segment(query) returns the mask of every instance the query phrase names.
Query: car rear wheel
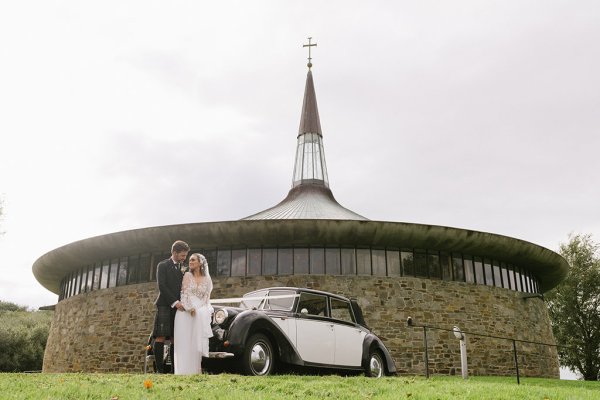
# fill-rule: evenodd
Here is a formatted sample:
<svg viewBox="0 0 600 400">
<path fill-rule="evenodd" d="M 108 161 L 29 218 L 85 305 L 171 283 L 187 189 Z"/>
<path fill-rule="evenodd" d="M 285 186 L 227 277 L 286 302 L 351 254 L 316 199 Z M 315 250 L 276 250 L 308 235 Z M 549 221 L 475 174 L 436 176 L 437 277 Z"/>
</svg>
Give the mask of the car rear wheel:
<svg viewBox="0 0 600 400">
<path fill-rule="evenodd" d="M 383 360 L 381 353 L 375 349 L 370 351 L 368 362 L 366 367 L 365 374 L 368 377 L 372 377 L 379 378 L 384 376 L 385 372 Z"/>
<path fill-rule="evenodd" d="M 246 344 L 246 347 L 241 360 L 241 367 L 244 374 L 248 375 L 261 376 L 270 375 L 274 370 L 275 359 L 274 356 L 273 347 L 269 339 L 264 334 L 255 334 L 250 337 Z"/>
</svg>

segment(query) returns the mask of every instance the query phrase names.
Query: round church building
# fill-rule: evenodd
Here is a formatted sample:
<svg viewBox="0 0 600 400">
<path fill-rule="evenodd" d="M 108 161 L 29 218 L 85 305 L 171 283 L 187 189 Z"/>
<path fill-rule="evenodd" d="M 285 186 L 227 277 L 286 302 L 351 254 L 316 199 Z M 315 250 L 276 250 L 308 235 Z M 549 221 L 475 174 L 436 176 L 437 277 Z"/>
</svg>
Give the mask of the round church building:
<svg viewBox="0 0 600 400">
<path fill-rule="evenodd" d="M 370 220 L 340 205 L 330 189 L 312 72 L 309 66 L 298 135 L 292 187 L 286 197 L 273 207 L 240 220 L 152 227 L 108 234 L 74 242 L 44 254 L 33 264 L 33 273 L 41 285 L 58 295 L 43 364 L 43 372 L 142 372 L 144 365 L 145 347 L 153 326 L 157 293 L 156 264 L 170 256 L 169 249 L 175 240 L 185 240 L 193 251 L 207 256 L 214 285 L 212 298 L 232 298 L 257 289 L 274 286 L 307 287 L 355 298 L 362 308 L 366 323 L 385 344 L 394 359 L 399 374 L 461 374 L 460 344 L 451 331 L 456 325 L 466 333 L 469 375 L 515 375 L 515 350 L 520 374 L 526 376 L 559 377 L 557 352 L 543 293 L 554 287 L 566 276 L 569 266 L 560 255 L 540 246 L 518 239 L 495 234 L 440 226 Z M 414 321 L 411 327 L 407 323 L 408 316 Z"/>
</svg>

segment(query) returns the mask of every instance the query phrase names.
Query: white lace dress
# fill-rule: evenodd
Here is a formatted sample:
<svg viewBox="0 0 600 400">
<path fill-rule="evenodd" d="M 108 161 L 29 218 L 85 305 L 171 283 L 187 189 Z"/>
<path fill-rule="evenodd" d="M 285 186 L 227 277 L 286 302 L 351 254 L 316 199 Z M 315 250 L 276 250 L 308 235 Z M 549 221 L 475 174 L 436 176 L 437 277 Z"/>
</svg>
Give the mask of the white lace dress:
<svg viewBox="0 0 600 400">
<path fill-rule="evenodd" d="M 210 324 L 213 310 L 209 300 L 212 289 L 212 282 L 205 278 L 197 284 L 191 272 L 186 272 L 183 278 L 181 295 L 181 299 L 186 311 L 177 311 L 175 319 L 174 338 L 174 374 L 196 374 L 201 372 L 201 365 L 202 357 L 208 357 L 208 346 L 209 338 L 213 336 Z M 191 316 L 191 309 L 195 309 L 195 315 Z"/>
</svg>

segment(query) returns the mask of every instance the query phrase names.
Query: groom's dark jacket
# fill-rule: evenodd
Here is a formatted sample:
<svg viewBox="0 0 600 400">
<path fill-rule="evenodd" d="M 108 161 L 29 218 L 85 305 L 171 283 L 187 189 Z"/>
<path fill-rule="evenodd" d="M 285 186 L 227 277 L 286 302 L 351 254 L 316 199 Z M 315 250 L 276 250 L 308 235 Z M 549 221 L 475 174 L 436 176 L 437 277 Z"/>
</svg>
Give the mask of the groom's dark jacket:
<svg viewBox="0 0 600 400">
<path fill-rule="evenodd" d="M 183 275 L 179 267 L 175 264 L 171 258 L 169 258 L 160 262 L 157 266 L 157 280 L 159 291 L 158 296 L 154 303 L 157 306 L 170 306 L 177 301 L 180 300 L 180 295 Z"/>
</svg>

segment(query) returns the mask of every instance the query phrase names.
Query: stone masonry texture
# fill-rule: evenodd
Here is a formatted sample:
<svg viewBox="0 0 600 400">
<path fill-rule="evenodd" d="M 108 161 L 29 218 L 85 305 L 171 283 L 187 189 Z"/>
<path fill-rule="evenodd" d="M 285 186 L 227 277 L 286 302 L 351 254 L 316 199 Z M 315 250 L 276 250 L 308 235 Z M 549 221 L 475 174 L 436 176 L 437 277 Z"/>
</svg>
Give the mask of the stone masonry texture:
<svg viewBox="0 0 600 400">
<path fill-rule="evenodd" d="M 226 277 L 213 278 L 214 286 L 212 298 L 236 297 L 255 289 L 277 286 L 290 286 L 311 288 L 330 292 L 357 299 L 362 308 L 367 325 L 381 338 L 395 360 L 399 375 L 425 375 L 424 328 L 407 326 L 407 318 L 411 316 L 415 324 L 451 330 L 454 325 L 471 334 L 467 335 L 468 366 L 470 375 L 516 375 L 512 340 L 483 337 L 473 334 L 480 334 L 550 344 L 555 344 L 545 303 L 539 298 L 524 299 L 522 293 L 495 287 L 457 282 L 401 277 L 301 275 L 284 276 Z M 145 347 L 152 328 L 155 311 L 153 302 L 157 294 L 156 282 L 150 282 L 95 291 L 78 295 L 59 302 L 56 306 L 44 357 L 43 372 L 143 372 Z M 427 329 L 429 374 L 461 374 L 459 342 L 450 331 Z M 520 375 L 525 376 L 559 378 L 559 367 L 556 347 L 529 343 L 516 342 Z"/>
</svg>

